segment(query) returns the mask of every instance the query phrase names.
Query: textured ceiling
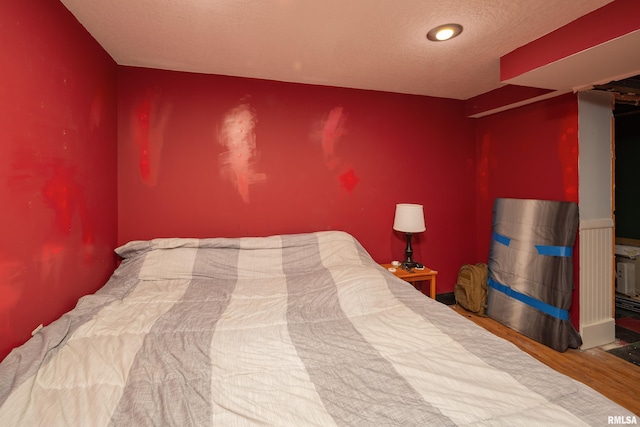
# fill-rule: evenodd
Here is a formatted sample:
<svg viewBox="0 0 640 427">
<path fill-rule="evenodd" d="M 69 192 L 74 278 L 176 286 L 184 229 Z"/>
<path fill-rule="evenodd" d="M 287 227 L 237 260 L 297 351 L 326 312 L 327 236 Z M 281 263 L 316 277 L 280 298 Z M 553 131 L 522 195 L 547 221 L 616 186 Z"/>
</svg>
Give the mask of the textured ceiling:
<svg viewBox="0 0 640 427">
<path fill-rule="evenodd" d="M 180 0 L 61 0 L 119 65 L 257 78 L 281 81 L 375 90 L 459 99 L 467 99 L 502 86 L 499 80 L 499 58 L 504 55 L 606 4 L 612 0 L 401 0 Z M 425 34 L 433 27 L 444 23 L 460 23 L 465 29 L 459 37 L 447 42 L 429 42 Z"/>
</svg>

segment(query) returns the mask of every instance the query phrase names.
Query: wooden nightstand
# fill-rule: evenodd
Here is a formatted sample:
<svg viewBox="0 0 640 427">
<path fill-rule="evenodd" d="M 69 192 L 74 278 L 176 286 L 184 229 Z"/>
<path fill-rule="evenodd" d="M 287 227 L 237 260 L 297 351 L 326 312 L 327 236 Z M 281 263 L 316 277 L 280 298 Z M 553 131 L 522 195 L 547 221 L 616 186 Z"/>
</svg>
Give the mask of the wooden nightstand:
<svg viewBox="0 0 640 427">
<path fill-rule="evenodd" d="M 435 300 L 436 296 L 436 277 L 438 272 L 429 268 L 425 266 L 423 270 L 414 269 L 411 273 L 399 267 L 398 266 L 393 274 L 397 277 L 405 281 L 410 283 L 415 286 L 415 282 L 430 281 L 430 297 Z M 381 264 L 385 269 L 394 268 L 391 264 Z"/>
</svg>

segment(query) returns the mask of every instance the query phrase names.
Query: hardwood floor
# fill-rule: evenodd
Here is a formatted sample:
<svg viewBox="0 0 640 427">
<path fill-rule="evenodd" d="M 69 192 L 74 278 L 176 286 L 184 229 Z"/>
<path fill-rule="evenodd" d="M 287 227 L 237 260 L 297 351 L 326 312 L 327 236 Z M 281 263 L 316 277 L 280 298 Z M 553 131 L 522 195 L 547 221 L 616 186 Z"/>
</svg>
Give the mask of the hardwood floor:
<svg viewBox="0 0 640 427">
<path fill-rule="evenodd" d="M 554 369 L 587 385 L 636 414 L 640 416 L 640 367 L 615 356 L 599 348 L 584 350 L 568 349 L 565 353 L 558 352 L 538 342 L 528 338 L 490 318 L 477 316 L 454 304 L 453 309 L 460 314 L 468 318 L 489 331 L 511 342 L 527 353 Z"/>
</svg>

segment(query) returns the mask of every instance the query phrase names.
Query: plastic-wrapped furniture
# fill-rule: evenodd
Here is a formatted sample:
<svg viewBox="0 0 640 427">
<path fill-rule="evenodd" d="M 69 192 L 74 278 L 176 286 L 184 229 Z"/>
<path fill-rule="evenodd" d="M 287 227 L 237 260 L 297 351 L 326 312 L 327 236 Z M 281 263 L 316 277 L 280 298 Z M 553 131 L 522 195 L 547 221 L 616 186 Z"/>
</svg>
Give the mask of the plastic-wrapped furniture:
<svg viewBox="0 0 640 427">
<path fill-rule="evenodd" d="M 582 344 L 581 338 L 571 323 L 569 313 L 574 285 L 573 276 L 573 247 L 579 223 L 578 205 L 572 202 L 498 198 L 494 203 L 492 236 L 488 267 L 488 286 L 487 315 L 505 325 L 558 351 L 565 351 L 568 347 L 577 348 Z"/>
</svg>

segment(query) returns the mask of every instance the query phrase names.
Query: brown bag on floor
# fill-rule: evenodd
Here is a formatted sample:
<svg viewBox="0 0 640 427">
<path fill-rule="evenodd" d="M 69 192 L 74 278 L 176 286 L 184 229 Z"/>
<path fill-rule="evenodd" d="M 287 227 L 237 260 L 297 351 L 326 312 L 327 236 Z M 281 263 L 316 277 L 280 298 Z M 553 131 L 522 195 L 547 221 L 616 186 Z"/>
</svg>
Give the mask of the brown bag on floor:
<svg viewBox="0 0 640 427">
<path fill-rule="evenodd" d="M 474 265 L 470 264 L 463 265 L 458 272 L 457 282 L 454 287 L 454 294 L 457 304 L 469 311 L 481 316 L 485 315 L 486 304 L 487 300 L 487 281 L 488 275 L 487 264 L 483 263 L 479 263 Z"/>
</svg>

